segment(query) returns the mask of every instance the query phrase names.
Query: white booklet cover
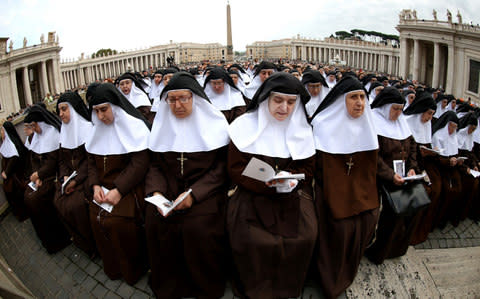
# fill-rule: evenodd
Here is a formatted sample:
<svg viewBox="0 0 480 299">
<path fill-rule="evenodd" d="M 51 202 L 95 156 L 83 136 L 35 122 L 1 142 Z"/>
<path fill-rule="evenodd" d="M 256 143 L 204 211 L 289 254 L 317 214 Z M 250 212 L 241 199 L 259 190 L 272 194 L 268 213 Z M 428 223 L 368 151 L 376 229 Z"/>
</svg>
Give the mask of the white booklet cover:
<svg viewBox="0 0 480 299">
<path fill-rule="evenodd" d="M 100 203 L 95 200 L 92 201 L 110 214 L 114 207 L 112 204 L 106 203 Z M 110 191 L 106 188 L 102 186 L 103 187 L 101 187 L 105 195 Z"/>
<path fill-rule="evenodd" d="M 149 197 L 145 198 L 145 200 L 153 204 L 158 207 L 161 211 L 163 216 L 166 216 L 192 192 L 192 188 L 187 191 L 179 198 L 173 202 L 169 200 L 162 195 L 156 195 Z"/>
<path fill-rule="evenodd" d="M 261 181 L 266 182 L 276 179 L 296 179 L 298 180 L 305 179 L 305 174 L 301 173 L 302 174 L 277 175 L 275 171 L 269 164 L 254 157 L 253 156 L 242 173 L 242 175 Z"/>
<path fill-rule="evenodd" d="M 61 194 L 64 194 L 65 188 L 71 180 L 77 176 L 77 173 L 75 169 L 72 174 L 65 180 L 61 187 Z"/>
</svg>

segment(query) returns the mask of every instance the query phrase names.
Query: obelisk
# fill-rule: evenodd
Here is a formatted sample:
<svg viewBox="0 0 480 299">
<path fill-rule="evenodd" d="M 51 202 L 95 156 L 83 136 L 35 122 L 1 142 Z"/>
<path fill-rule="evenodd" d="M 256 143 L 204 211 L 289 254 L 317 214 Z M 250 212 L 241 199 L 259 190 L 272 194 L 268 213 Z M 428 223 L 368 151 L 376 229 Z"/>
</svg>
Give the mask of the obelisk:
<svg viewBox="0 0 480 299">
<path fill-rule="evenodd" d="M 233 62 L 233 50 L 232 37 L 231 20 L 230 5 L 228 0 L 227 3 L 227 51 L 226 60 L 231 62 L 232 60 Z"/>
</svg>

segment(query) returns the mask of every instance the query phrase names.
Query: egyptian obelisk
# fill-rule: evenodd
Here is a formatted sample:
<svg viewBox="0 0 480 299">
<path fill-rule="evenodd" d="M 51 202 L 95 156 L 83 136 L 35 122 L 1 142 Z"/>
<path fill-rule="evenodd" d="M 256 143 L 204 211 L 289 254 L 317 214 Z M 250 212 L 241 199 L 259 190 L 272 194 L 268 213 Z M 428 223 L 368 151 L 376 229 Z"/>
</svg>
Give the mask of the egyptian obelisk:
<svg viewBox="0 0 480 299">
<path fill-rule="evenodd" d="M 230 5 L 228 0 L 227 3 L 227 51 L 226 60 L 231 62 L 232 60 L 233 62 L 233 50 L 232 37 L 231 20 Z"/>
</svg>

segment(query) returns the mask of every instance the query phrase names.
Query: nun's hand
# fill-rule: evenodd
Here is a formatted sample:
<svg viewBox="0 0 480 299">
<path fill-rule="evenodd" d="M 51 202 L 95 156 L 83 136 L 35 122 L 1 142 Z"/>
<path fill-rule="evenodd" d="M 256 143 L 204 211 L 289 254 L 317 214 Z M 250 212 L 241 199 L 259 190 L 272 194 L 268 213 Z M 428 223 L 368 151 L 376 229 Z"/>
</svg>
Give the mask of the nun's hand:
<svg viewBox="0 0 480 299">
<path fill-rule="evenodd" d="M 193 203 L 193 198 L 191 194 L 192 193 L 188 194 L 186 198 L 179 204 L 173 209 L 176 210 L 182 210 L 186 209 L 191 208 L 191 207 Z M 183 196 L 185 192 L 183 192 L 183 193 L 179 195 L 175 201 L 175 202 L 180 199 L 179 198 Z"/>
<path fill-rule="evenodd" d="M 42 186 L 42 182 L 39 178 L 34 182 L 37 187 L 37 188 Z"/>
<path fill-rule="evenodd" d="M 450 166 L 452 166 L 452 167 L 457 165 L 457 159 L 455 157 L 451 157 L 450 160 Z"/>
<path fill-rule="evenodd" d="M 93 199 L 99 203 L 101 203 L 105 202 L 105 195 L 102 189 L 99 185 L 93 185 L 94 193 Z"/>
<path fill-rule="evenodd" d="M 118 204 L 122 196 L 121 195 L 117 188 L 115 188 L 111 190 L 105 195 L 105 201 L 113 205 L 114 206 Z"/>
<path fill-rule="evenodd" d="M 3 172 L 1 173 L 2 175 L 2 177 L 5 181 L 7 179 L 7 175 L 6 175 L 5 171 L 1 171 Z"/>
<path fill-rule="evenodd" d="M 404 184 L 405 181 L 404 180 L 401 176 L 396 173 L 395 173 L 393 177 L 393 182 L 394 184 L 399 186 Z"/>
<path fill-rule="evenodd" d="M 65 189 L 65 193 L 68 194 L 72 193 L 73 192 L 76 185 L 76 181 L 75 180 L 71 180 L 67 185 Z"/>
<path fill-rule="evenodd" d="M 410 169 L 407 174 L 407 178 L 408 177 L 416 175 L 415 170 L 414 169 Z"/>
<path fill-rule="evenodd" d="M 34 172 L 30 177 L 30 181 L 33 182 L 35 182 L 39 179 L 38 172 Z"/>
</svg>

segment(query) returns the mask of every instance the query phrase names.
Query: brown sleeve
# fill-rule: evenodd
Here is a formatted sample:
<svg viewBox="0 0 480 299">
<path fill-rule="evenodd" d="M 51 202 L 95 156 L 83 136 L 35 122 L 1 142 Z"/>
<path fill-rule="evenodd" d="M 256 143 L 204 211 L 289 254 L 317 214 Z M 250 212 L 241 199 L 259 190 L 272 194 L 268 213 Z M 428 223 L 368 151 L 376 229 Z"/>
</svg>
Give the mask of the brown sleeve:
<svg viewBox="0 0 480 299">
<path fill-rule="evenodd" d="M 386 147 L 382 144 L 387 140 L 379 135 L 378 139 L 379 143 L 379 149 L 377 163 L 377 175 L 380 179 L 385 181 L 392 182 L 395 172 L 394 174 L 393 166 L 389 166 L 385 162 L 382 157 L 384 153 L 383 149 Z"/>
<path fill-rule="evenodd" d="M 85 158 L 81 161 L 79 163 L 77 171 L 77 177 L 75 177 L 75 182 L 76 180 L 77 184 L 83 183 L 88 177 L 88 161 L 87 154 L 84 155 Z M 84 145 L 82 145 L 81 148 L 77 149 L 86 153 L 86 151 Z M 72 173 L 68 174 L 69 175 Z"/>
<path fill-rule="evenodd" d="M 91 189 L 94 185 L 101 185 L 100 182 L 98 175 L 96 163 L 95 159 L 95 155 L 87 153 L 87 159 L 88 179 L 88 185 Z"/>
<path fill-rule="evenodd" d="M 7 177 L 9 177 L 14 173 L 19 161 L 20 161 L 19 157 L 18 156 L 14 156 L 10 158 L 9 158 L 7 162 L 4 170 Z M 3 157 L 2 159 L 4 159 Z"/>
<path fill-rule="evenodd" d="M 439 162 L 441 166 L 446 168 L 450 167 L 450 157 L 439 156 L 438 159 Z"/>
<path fill-rule="evenodd" d="M 161 170 L 160 163 L 160 153 L 153 153 L 152 156 L 151 163 L 145 178 L 145 193 L 148 194 L 155 192 L 159 192 L 163 194 L 167 192 L 168 187 L 166 178 Z"/>
<path fill-rule="evenodd" d="M 150 154 L 148 150 L 142 150 L 144 151 L 129 153 L 130 157 L 130 161 L 126 168 L 120 173 L 114 181 L 114 185 L 123 196 L 127 194 L 137 185 L 144 180 L 146 172 L 148 171 L 150 160 Z"/>
<path fill-rule="evenodd" d="M 408 159 L 405 164 L 406 168 L 405 170 L 406 174 L 407 174 L 410 169 L 414 169 L 415 173 L 418 174 L 421 172 L 418 165 L 417 158 L 417 144 L 414 139 L 412 135 L 407 139 L 406 143 L 407 141 L 409 148 L 409 154 Z"/>
<path fill-rule="evenodd" d="M 242 175 L 242 173 L 252 156 L 252 155 L 245 153 L 240 152 L 232 142 L 230 142 L 228 150 L 228 163 L 227 167 L 229 175 L 233 182 L 237 184 L 246 189 L 259 194 L 269 195 L 276 194 L 276 189 L 266 186 L 264 182 L 259 181 Z"/>
<path fill-rule="evenodd" d="M 53 151 L 48 153 L 42 154 L 42 164 L 40 168 L 38 170 L 38 175 L 41 180 L 55 176 L 57 171 L 57 162 L 58 158 L 59 150 L 58 150 Z"/>
<path fill-rule="evenodd" d="M 316 165 L 315 164 L 316 157 L 315 155 L 311 157 L 306 159 L 298 160 L 292 160 L 286 168 L 285 171 L 289 172 L 293 174 L 298 173 L 304 173 L 305 175 L 305 180 L 300 181 L 301 184 L 306 184 L 311 185 L 311 184 L 315 170 Z"/>
<path fill-rule="evenodd" d="M 64 178 L 62 177 L 67 176 L 67 177 L 72 173 L 69 173 L 70 171 L 66 164 L 66 159 L 67 161 L 68 157 L 66 157 L 66 151 L 65 151 L 61 149 L 60 148 L 58 156 L 59 172 L 59 178 Z"/>
<path fill-rule="evenodd" d="M 191 186 L 192 192 L 196 202 L 201 202 L 207 199 L 220 190 L 225 191 L 225 188 L 221 188 L 226 185 L 227 180 L 226 161 L 226 153 L 227 149 L 225 145 L 225 147 L 215 150 L 216 157 L 211 169 L 208 171 L 201 177 Z"/>
</svg>

